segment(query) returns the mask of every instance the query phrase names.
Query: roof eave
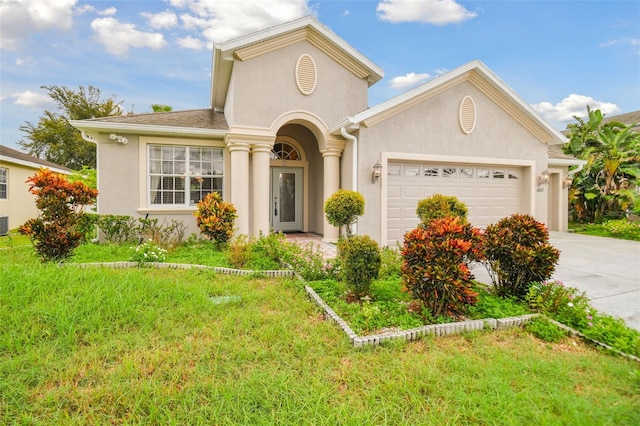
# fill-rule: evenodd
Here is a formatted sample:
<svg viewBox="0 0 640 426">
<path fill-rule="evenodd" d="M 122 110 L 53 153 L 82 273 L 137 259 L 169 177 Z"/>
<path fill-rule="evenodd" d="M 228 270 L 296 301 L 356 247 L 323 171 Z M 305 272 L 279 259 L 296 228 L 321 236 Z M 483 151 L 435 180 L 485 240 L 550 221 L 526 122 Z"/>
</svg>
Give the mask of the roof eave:
<svg viewBox="0 0 640 426">
<path fill-rule="evenodd" d="M 18 159 L 13 157 L 9 157 L 4 155 L 0 155 L 0 161 L 4 161 L 8 163 L 16 164 L 29 167 L 38 168 L 46 168 L 58 173 L 66 174 L 70 174 L 72 172 L 69 170 L 63 169 L 56 167 L 24 160 Z"/>
<path fill-rule="evenodd" d="M 157 135 L 195 137 L 201 137 L 217 139 L 223 139 L 228 130 L 169 126 L 149 125 L 109 122 L 94 122 L 83 120 L 69 120 L 70 124 L 81 131 L 89 133 L 108 133 L 119 132 L 131 134 L 146 135 Z"/>
</svg>

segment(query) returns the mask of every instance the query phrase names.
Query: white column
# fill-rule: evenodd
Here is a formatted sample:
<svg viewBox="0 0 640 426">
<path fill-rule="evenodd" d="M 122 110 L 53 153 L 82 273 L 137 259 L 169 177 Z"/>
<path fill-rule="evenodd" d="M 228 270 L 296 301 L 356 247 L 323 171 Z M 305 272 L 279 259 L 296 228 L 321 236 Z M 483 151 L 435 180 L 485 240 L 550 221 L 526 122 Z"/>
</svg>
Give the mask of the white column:
<svg viewBox="0 0 640 426">
<path fill-rule="evenodd" d="M 341 150 L 337 149 L 327 149 L 322 151 L 324 168 L 323 195 L 323 208 L 326 200 L 339 189 L 339 182 L 340 174 L 339 161 Z M 339 229 L 336 227 L 328 223 L 326 216 L 323 211 L 323 241 L 334 242 L 339 239 Z"/>
<path fill-rule="evenodd" d="M 228 149 L 230 153 L 231 173 L 231 185 L 230 202 L 235 206 L 238 216 L 236 220 L 236 234 L 240 234 L 249 235 L 250 206 L 249 199 L 249 143 L 236 143 L 228 144 Z"/>
<path fill-rule="evenodd" d="M 269 173 L 272 144 L 254 144 L 252 147 L 252 183 L 253 193 L 252 216 L 252 236 L 259 236 L 260 232 L 267 236 L 270 229 L 270 201 L 269 197 L 270 187 L 270 177 Z"/>
</svg>

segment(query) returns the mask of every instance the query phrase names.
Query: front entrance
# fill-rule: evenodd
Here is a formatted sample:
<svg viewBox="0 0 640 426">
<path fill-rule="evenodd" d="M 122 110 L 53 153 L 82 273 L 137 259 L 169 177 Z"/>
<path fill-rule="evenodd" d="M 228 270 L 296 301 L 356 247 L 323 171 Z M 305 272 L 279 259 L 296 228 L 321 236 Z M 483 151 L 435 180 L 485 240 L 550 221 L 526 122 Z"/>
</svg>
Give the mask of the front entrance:
<svg viewBox="0 0 640 426">
<path fill-rule="evenodd" d="M 270 226 L 275 231 L 290 232 L 303 231 L 303 168 L 293 167 L 271 167 L 271 188 L 270 192 L 271 202 L 271 221 Z"/>
</svg>

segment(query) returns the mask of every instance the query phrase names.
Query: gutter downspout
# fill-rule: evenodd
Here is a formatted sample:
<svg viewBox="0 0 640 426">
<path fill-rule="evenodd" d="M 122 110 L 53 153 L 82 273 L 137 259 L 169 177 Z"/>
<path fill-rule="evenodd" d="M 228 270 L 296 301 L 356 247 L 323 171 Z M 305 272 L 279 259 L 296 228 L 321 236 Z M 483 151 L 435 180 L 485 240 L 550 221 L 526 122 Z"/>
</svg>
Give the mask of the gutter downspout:
<svg viewBox="0 0 640 426">
<path fill-rule="evenodd" d="M 354 191 L 358 191 L 358 167 L 357 169 L 358 161 L 358 142 L 357 138 L 353 135 L 347 132 L 347 128 L 343 125 L 340 130 L 342 137 L 352 142 L 353 149 L 352 168 L 352 188 Z M 353 227 L 353 233 L 357 235 L 357 220 Z"/>
<path fill-rule="evenodd" d="M 586 163 L 586 161 L 582 161 L 578 164 L 578 168 L 574 170 L 568 171 L 568 176 L 572 176 L 581 171 Z"/>
</svg>

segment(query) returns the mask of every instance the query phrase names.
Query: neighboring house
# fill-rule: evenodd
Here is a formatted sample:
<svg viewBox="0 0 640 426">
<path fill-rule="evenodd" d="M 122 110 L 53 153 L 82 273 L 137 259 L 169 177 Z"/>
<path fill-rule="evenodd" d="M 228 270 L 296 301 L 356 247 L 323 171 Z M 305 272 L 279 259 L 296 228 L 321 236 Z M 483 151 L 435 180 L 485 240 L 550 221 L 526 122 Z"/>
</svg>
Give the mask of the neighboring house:
<svg viewBox="0 0 640 426">
<path fill-rule="evenodd" d="M 563 186 L 570 165 L 579 164 L 575 159 L 548 160 L 548 147 L 565 142 L 566 138 L 543 119 L 481 61 L 473 61 L 375 107 L 368 108 L 368 88 L 384 77 L 381 69 L 315 19 L 307 17 L 214 45 L 210 105 L 208 109 L 108 117 L 72 122 L 98 149 L 99 212 L 184 220 L 195 232 L 194 206 L 207 192 L 218 191 L 238 209 L 237 232 L 255 236 L 272 230 L 314 232 L 333 242 L 339 237 L 337 229 L 327 223 L 323 211 L 323 201 L 340 188 L 355 189 L 366 198 L 365 213 L 357 222 L 356 232 L 369 235 L 383 245 L 394 244 L 419 222 L 415 211 L 418 200 L 435 193 L 453 194 L 468 206 L 470 222 L 482 227 L 514 212 L 527 213 L 559 230 L 567 229 L 566 190 Z"/>
<path fill-rule="evenodd" d="M 43 167 L 62 174 L 71 174 L 71 169 L 55 164 L 7 147 L 0 145 L 0 225 L 5 221 L 8 221 L 8 229 L 14 229 L 25 223 L 28 219 L 36 217 L 38 213 L 35 203 L 35 196 L 29 192 L 29 185 L 25 181 Z M 0 229 L 5 228 L 1 225 Z"/>
</svg>

